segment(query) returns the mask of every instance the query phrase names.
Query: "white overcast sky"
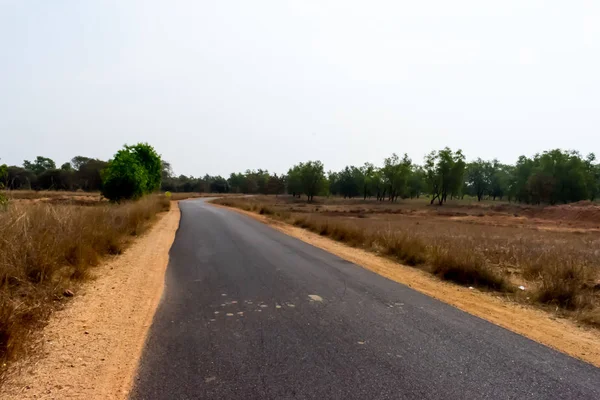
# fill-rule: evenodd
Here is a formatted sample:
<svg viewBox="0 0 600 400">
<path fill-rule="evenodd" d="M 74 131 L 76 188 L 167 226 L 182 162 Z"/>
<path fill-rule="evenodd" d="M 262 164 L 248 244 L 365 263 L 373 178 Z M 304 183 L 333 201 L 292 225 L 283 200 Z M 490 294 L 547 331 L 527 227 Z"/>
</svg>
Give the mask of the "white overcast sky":
<svg viewBox="0 0 600 400">
<path fill-rule="evenodd" d="M 0 0 L 0 162 L 17 165 L 40 154 L 53 158 L 59 164 L 77 155 L 108 159 L 124 144 L 147 140 L 172 164 L 176 174 L 223 174 L 255 167 L 284 173 L 292 163 L 319 158 L 328 170 L 369 161 L 378 164 L 392 152 L 407 153 L 418 163 L 428 151 L 446 146 L 463 149 L 468 159 L 496 157 L 505 162 L 551 148 L 575 149 L 584 153 L 600 151 L 600 1 L 348 1 L 226 1 L 98 0 L 94 1 Z"/>
</svg>

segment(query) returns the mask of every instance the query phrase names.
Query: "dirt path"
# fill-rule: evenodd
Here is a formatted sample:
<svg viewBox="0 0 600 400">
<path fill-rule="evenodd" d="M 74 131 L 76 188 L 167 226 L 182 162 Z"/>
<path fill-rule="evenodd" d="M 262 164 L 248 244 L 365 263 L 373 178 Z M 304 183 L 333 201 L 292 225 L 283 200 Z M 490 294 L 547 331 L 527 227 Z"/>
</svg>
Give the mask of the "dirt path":
<svg viewBox="0 0 600 400">
<path fill-rule="evenodd" d="M 2 399 L 124 399 L 128 395 L 149 327 L 163 291 L 164 275 L 168 262 L 168 253 L 178 228 L 180 213 L 176 202 L 172 202 L 171 210 L 162 216 L 148 232 L 133 243 L 124 253 L 94 270 L 96 279 L 82 286 L 71 304 L 53 316 L 41 335 L 41 356 L 16 367 L 2 387 Z"/>
<path fill-rule="evenodd" d="M 574 357 L 600 367 L 600 332 L 594 329 L 581 327 L 566 319 L 558 319 L 543 311 L 513 303 L 502 298 L 442 281 L 421 270 L 405 266 L 361 249 L 356 249 L 300 228 L 277 221 L 264 216 L 234 208 L 225 207 L 248 216 L 270 225 L 279 231 L 304 241 L 379 274 L 389 279 L 406 285 L 418 291 L 479 317 Z M 214 203 L 215 207 L 224 207 Z"/>
</svg>

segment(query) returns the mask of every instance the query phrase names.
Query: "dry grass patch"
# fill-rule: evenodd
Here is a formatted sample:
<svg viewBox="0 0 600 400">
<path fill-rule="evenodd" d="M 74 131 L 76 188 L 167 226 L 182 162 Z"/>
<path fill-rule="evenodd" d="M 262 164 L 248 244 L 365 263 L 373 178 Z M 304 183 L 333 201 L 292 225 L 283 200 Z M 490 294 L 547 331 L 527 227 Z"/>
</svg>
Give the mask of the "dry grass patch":
<svg viewBox="0 0 600 400">
<path fill-rule="evenodd" d="M 121 253 L 130 238 L 144 232 L 157 213 L 169 209 L 171 203 L 165 197 L 156 195 L 147 197 L 135 202 L 119 204 L 104 204 L 93 207 L 70 205 L 56 205 L 44 203 L 11 204 L 5 212 L 0 212 L 0 360 L 12 359 L 26 351 L 27 338 L 45 321 L 54 308 L 60 304 L 64 293 L 77 281 L 89 276 L 91 266 L 96 265 L 102 256 Z"/>
<path fill-rule="evenodd" d="M 450 249 L 439 246 L 433 246 L 430 251 L 429 257 L 430 265 L 430 272 L 444 280 L 448 280 L 459 284 L 477 286 L 499 291 L 507 292 L 513 289 L 505 277 L 486 264 L 484 260 L 476 253 L 467 249 L 454 248 Z"/>
</svg>

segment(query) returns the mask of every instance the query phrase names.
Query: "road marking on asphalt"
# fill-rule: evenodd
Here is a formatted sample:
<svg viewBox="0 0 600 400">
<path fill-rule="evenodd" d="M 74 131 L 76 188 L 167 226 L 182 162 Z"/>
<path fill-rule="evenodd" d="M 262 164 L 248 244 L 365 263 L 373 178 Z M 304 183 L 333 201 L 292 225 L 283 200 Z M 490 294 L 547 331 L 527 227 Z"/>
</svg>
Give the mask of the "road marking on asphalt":
<svg viewBox="0 0 600 400">
<path fill-rule="evenodd" d="M 323 302 L 323 298 L 322 297 L 318 295 L 312 294 L 313 295 L 308 295 L 308 296 L 312 301 Z"/>
<path fill-rule="evenodd" d="M 365 341 L 358 341 L 357 343 L 361 345 L 364 345 L 365 343 Z"/>
<path fill-rule="evenodd" d="M 295 305 L 291 303 L 286 303 L 287 306 L 293 308 L 295 307 Z"/>
<path fill-rule="evenodd" d="M 228 313 L 225 315 L 229 317 L 235 315 L 232 313 Z"/>
<path fill-rule="evenodd" d="M 222 293 L 222 294 L 220 295 L 224 297 L 228 295 L 226 293 Z"/>
<path fill-rule="evenodd" d="M 235 301 L 231 301 L 231 304 L 237 304 L 238 302 L 234 300 Z"/>
<path fill-rule="evenodd" d="M 241 312 L 237 312 L 238 315 L 243 316 L 244 312 L 240 311 Z"/>
<path fill-rule="evenodd" d="M 205 378 L 205 383 L 209 383 L 216 380 L 216 377 L 214 376 L 209 377 Z"/>
<path fill-rule="evenodd" d="M 219 314 L 219 311 L 215 311 L 214 314 Z"/>
<path fill-rule="evenodd" d="M 283 308 L 280 306 L 282 305 L 277 304 L 276 303 L 276 308 L 279 309 Z"/>
<path fill-rule="evenodd" d="M 269 306 L 265 304 L 261 304 L 260 307 L 263 308 L 265 308 Z"/>
</svg>

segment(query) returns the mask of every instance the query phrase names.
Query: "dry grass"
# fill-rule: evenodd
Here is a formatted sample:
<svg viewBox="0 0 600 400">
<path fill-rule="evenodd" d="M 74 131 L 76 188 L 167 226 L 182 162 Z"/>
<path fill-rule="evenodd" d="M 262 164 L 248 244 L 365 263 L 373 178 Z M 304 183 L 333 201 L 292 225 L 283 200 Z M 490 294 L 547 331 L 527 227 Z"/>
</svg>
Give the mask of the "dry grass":
<svg viewBox="0 0 600 400">
<path fill-rule="evenodd" d="M 170 206 L 169 200 L 161 195 L 147 197 L 135 202 L 119 204 L 105 203 L 92 207 L 58 204 L 13 202 L 5 212 L 0 212 L 0 360 L 11 360 L 26 351 L 27 338 L 41 325 L 64 298 L 63 293 L 75 283 L 89 276 L 91 267 L 97 264 L 102 256 L 121 253 L 131 237 L 138 235 L 145 231 L 157 213 L 168 210 Z"/>
<path fill-rule="evenodd" d="M 91 196 L 100 197 L 100 192 L 68 191 L 55 191 L 43 190 L 39 191 L 31 190 L 7 190 L 5 192 L 8 198 L 13 200 L 26 199 L 30 200 L 35 199 L 42 199 L 59 198 L 70 197 Z"/>
<path fill-rule="evenodd" d="M 221 204 L 267 215 L 343 242 L 394 258 L 405 264 L 419 267 L 445 280 L 450 280 L 459 284 L 503 292 L 515 299 L 555 310 L 589 324 L 600 326 L 600 232 L 600 214 L 596 217 L 597 205 L 577 205 L 550 207 L 535 207 L 489 202 L 481 204 L 455 201 L 443 207 L 428 206 L 426 199 L 404 201 L 394 204 L 385 202 L 332 199 L 318 199 L 317 204 L 307 204 L 303 201 L 287 197 L 257 196 L 248 198 L 220 199 L 216 201 Z M 516 288 L 521 285 L 525 287 L 524 292 Z"/>
</svg>

